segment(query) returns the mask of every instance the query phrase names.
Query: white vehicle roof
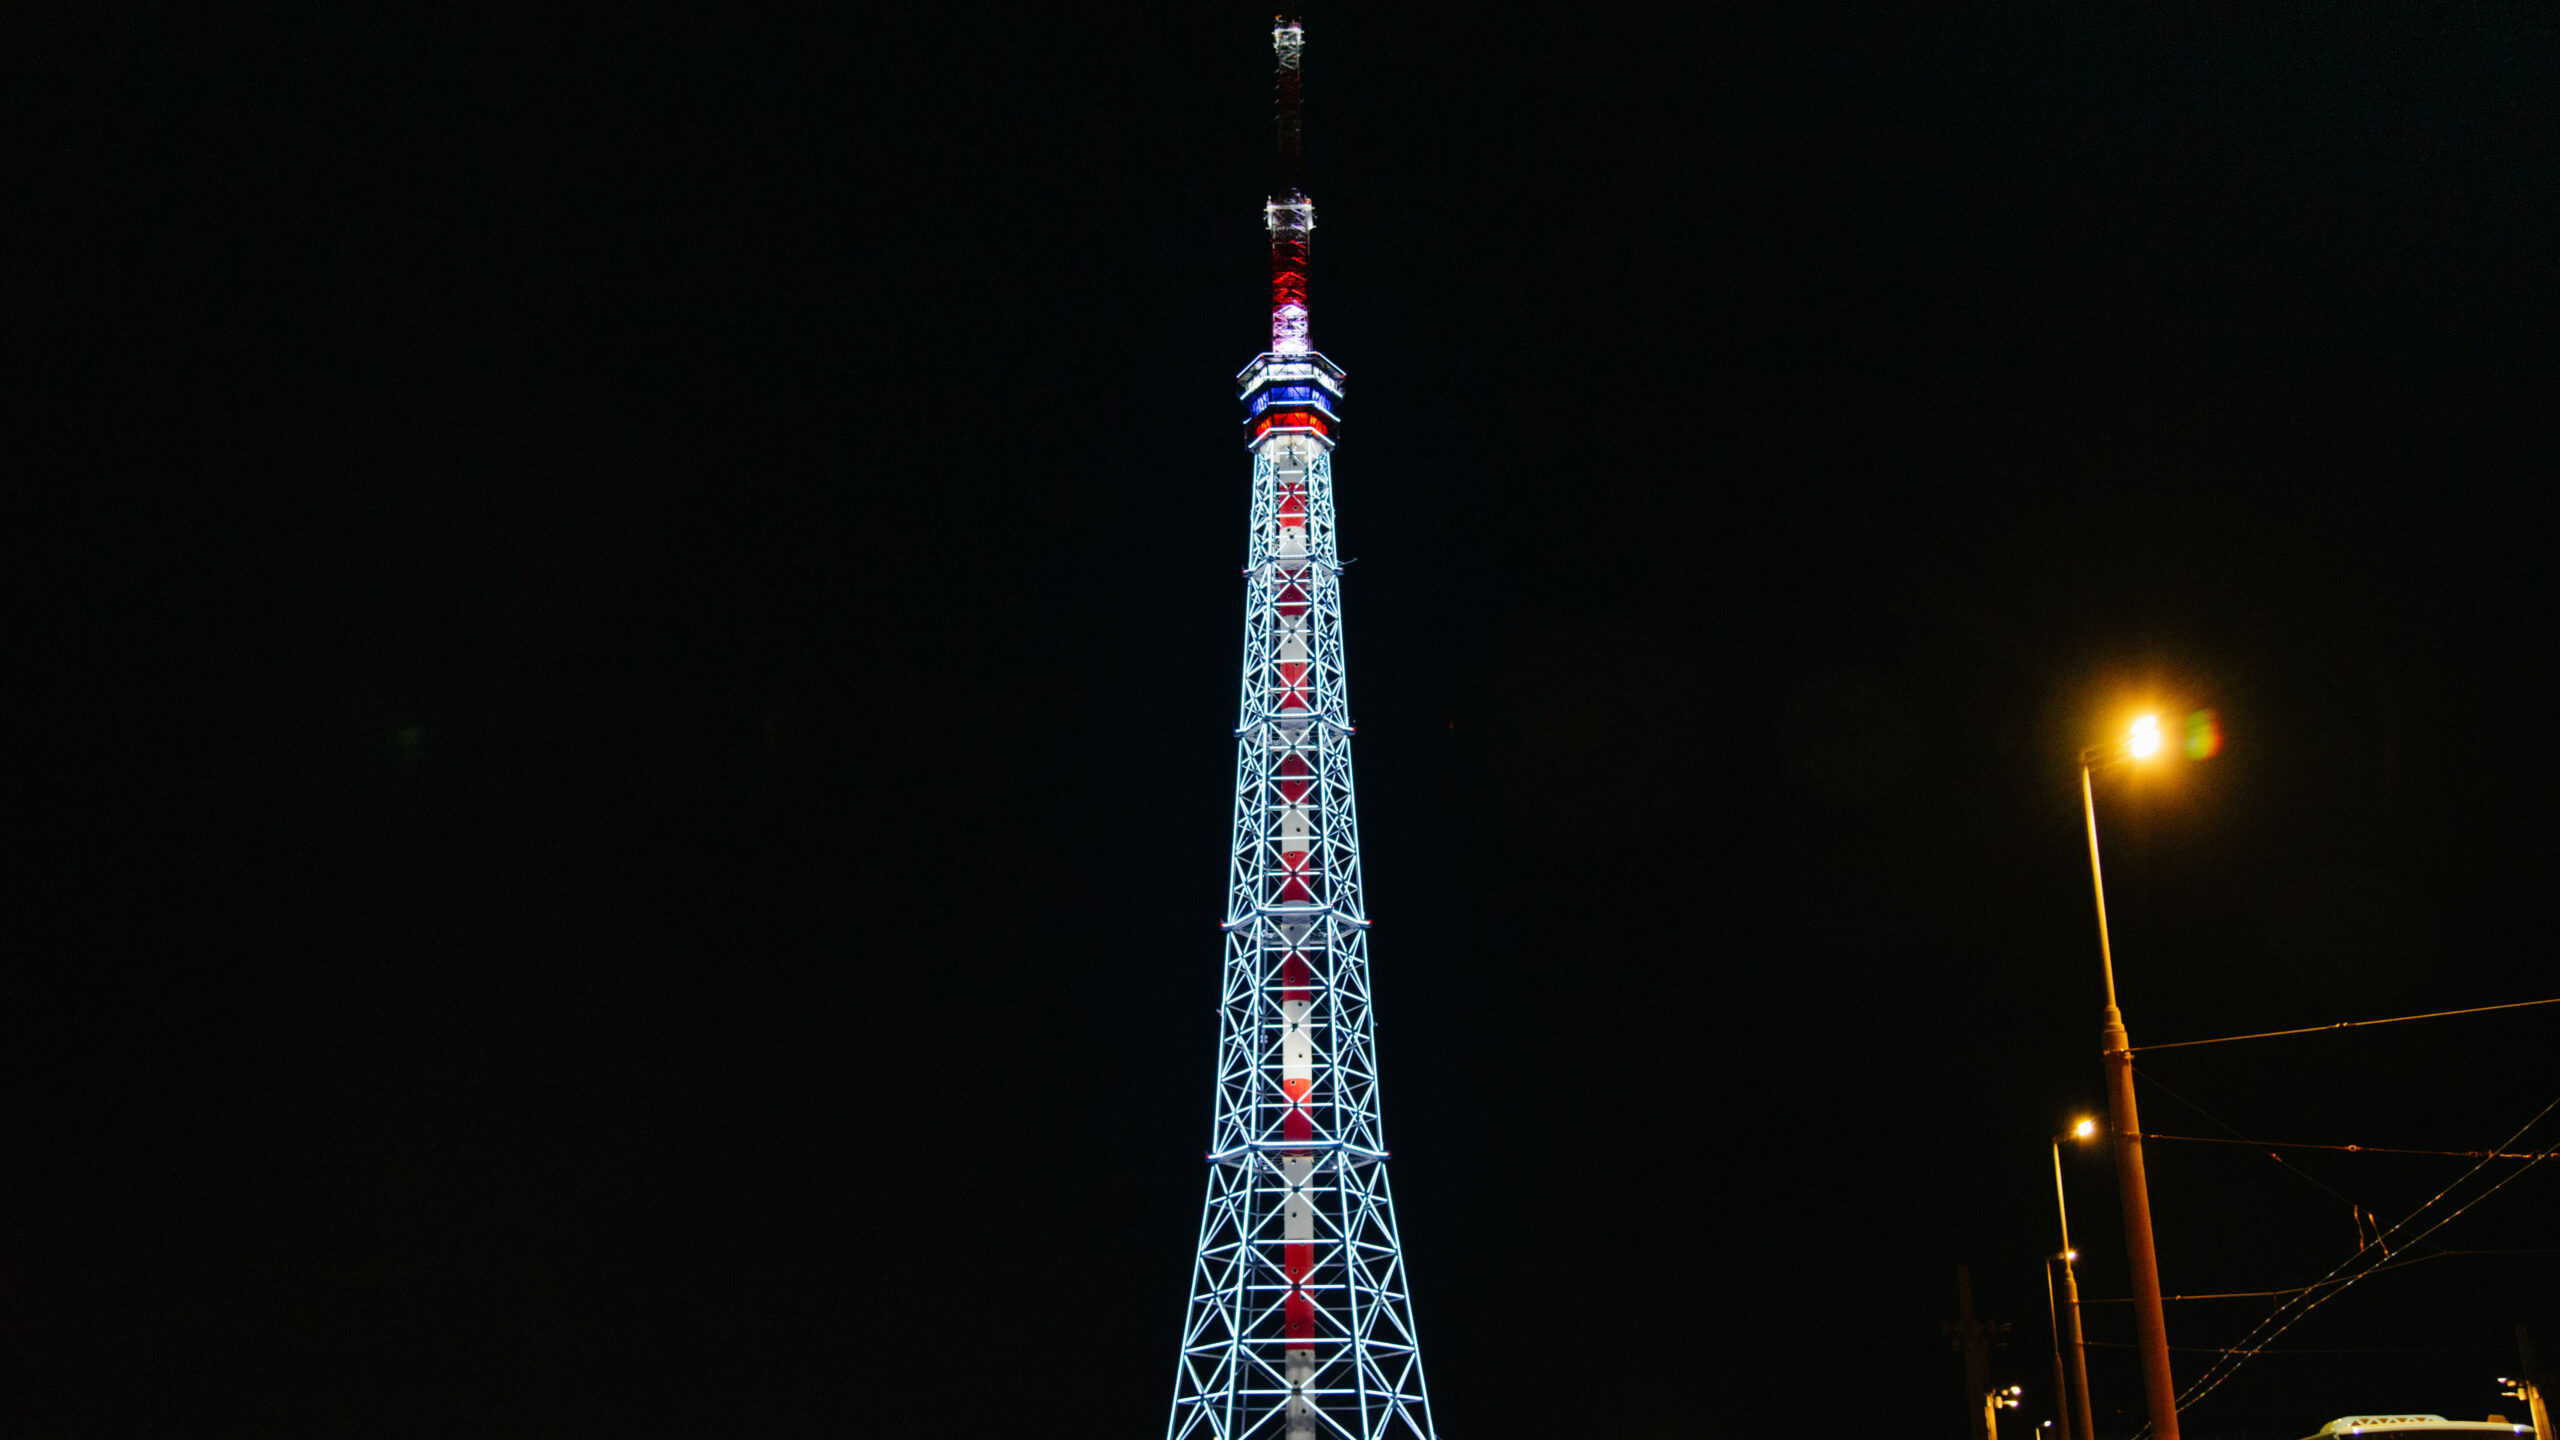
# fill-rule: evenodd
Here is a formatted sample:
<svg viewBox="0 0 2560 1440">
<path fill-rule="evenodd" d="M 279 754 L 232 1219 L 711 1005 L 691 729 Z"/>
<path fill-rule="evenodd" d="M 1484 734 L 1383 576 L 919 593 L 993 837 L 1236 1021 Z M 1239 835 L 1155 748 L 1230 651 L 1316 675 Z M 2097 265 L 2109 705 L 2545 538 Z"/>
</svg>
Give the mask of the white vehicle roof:
<svg viewBox="0 0 2560 1440">
<path fill-rule="evenodd" d="M 2305 1440 L 2316 1440 L 2384 1431 L 2399 1433 L 2415 1432 L 2523 1435 L 2533 1434 L 2529 1424 L 2500 1421 L 2453 1421 L 2437 1414 L 2377 1414 L 2341 1417 L 2324 1425 L 2316 1435 Z"/>
</svg>

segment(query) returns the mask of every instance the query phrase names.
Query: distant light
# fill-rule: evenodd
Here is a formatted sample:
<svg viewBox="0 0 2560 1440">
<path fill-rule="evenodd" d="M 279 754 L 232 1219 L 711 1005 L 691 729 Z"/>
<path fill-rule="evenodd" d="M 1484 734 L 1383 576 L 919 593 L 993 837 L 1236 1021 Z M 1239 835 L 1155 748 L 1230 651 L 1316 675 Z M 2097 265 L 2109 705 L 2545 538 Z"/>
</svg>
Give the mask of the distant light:
<svg viewBox="0 0 2560 1440">
<path fill-rule="evenodd" d="M 2191 713 L 2185 720 L 2185 755 L 2192 760 L 2208 759 L 2218 754 L 2222 748 L 2223 738 L 2217 715 L 2214 711 L 2207 709 Z"/>
<path fill-rule="evenodd" d="M 2073 1137 L 2085 1140 L 2094 1136 L 2097 1129 L 2096 1122 L 2089 1118 L 2082 1118 L 2074 1124 L 2072 1131 Z"/>
<path fill-rule="evenodd" d="M 2063 1257 L 2067 1261 L 2075 1262 L 2078 1257 L 2076 1250 L 2066 1250 Z"/>
<path fill-rule="evenodd" d="M 2156 753 L 2160 746 L 2160 737 L 2157 716 L 2144 715 L 2133 722 L 2128 741 L 2128 751 L 2134 758 L 2144 758 Z"/>
</svg>

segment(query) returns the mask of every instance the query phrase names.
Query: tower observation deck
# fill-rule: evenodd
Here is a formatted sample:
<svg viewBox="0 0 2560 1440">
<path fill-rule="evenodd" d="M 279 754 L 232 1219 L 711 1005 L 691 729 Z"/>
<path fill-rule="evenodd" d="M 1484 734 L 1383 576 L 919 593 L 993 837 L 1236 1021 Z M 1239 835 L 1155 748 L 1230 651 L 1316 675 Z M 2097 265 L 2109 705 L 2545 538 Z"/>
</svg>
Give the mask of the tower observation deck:
<svg viewBox="0 0 2560 1440">
<path fill-rule="evenodd" d="M 1337 439 L 1345 372 L 1311 347 L 1307 280 L 1314 207 L 1300 187 L 1300 82 L 1305 30 L 1292 14 L 1275 24 L 1278 175 L 1264 214 L 1273 256 L 1270 347 L 1238 375 L 1253 463 L 1231 861 L 1208 1179 L 1168 1429 L 1169 1440 L 1433 1440 L 1434 1433 L 1388 1182 L 1351 762 L 1331 458 Z"/>
</svg>

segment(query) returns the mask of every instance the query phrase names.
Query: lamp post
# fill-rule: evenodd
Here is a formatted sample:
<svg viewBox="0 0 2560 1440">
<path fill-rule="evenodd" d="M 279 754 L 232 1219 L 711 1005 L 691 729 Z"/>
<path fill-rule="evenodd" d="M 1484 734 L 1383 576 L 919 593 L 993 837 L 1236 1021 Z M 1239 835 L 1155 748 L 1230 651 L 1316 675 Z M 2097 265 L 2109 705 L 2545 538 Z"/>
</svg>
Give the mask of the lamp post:
<svg viewBox="0 0 2560 1440">
<path fill-rule="evenodd" d="M 2175 1393 L 2169 1359 L 2132 1073 L 2131 1048 L 2116 997 L 2090 777 L 2093 769 L 2147 758 L 2161 747 L 2157 717 L 2146 715 L 2135 721 L 2125 739 L 2080 752 L 2080 778 L 2100 944 L 2105 1001 L 2102 1019 L 2102 1055 L 2108 1087 L 2109 1117 L 2117 1166 L 2128 1255 L 2133 1282 L 2136 1329 L 2151 1431 L 2157 1440 L 2180 1440 Z"/>
<path fill-rule="evenodd" d="M 2076 1252 L 2069 1238 L 2067 1209 L 2058 1150 L 2063 1137 L 2053 1137 L 2052 1149 L 2061 1249 L 2055 1258 L 2062 1262 L 2063 1313 L 2067 1320 L 2067 1338 L 2070 1357 L 2071 1383 L 2067 1388 L 2075 1409 L 2079 1440 L 2095 1440 L 2092 1399 L 2089 1392 L 2080 1303 L 2075 1272 Z M 2075 1123 L 2070 1137 L 2085 1141 L 2096 1135 L 2096 1121 L 2084 1118 Z M 2050 1260 L 2047 1269 L 2050 1304 L 2052 1270 Z M 2057 1353 L 2057 1371 L 2061 1368 Z"/>
<path fill-rule="evenodd" d="M 2048 1257 L 2045 1266 L 2045 1277 L 2047 1281 L 2049 1332 L 2052 1343 L 2053 1376 L 2055 1387 L 2055 1413 L 2059 1422 L 2057 1440 L 2072 1440 L 2073 1435 L 2069 1399 L 2070 1393 L 2062 1358 L 2059 1324 L 2057 1319 L 2052 1274 L 2052 1257 Z"/>
</svg>

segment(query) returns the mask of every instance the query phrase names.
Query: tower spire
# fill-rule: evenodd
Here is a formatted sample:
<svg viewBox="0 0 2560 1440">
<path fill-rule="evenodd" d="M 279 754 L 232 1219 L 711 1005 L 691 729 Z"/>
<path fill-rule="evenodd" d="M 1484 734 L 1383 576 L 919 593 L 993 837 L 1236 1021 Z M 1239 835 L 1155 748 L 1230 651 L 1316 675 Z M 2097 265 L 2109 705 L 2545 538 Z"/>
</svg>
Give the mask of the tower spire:
<svg viewBox="0 0 2560 1440">
<path fill-rule="evenodd" d="M 1302 354 L 1310 352 L 1308 297 L 1309 242 L 1314 224 L 1314 205 L 1302 191 L 1302 63 L 1305 33 L 1293 10 L 1276 17 L 1273 33 L 1275 60 L 1275 160 L 1273 189 L 1264 210 L 1272 255 L 1272 326 L 1270 350 L 1276 354 Z"/>
<path fill-rule="evenodd" d="M 1304 28 L 1292 8 L 1274 17 L 1276 139 L 1274 197 L 1296 193 L 1301 185 L 1302 141 L 1302 95 L 1301 86 Z"/>
<path fill-rule="evenodd" d="M 1168 1435 L 1176 1440 L 1434 1440 L 1388 1181 L 1352 771 L 1331 464 L 1345 375 L 1309 344 L 1306 276 L 1313 208 L 1300 186 L 1300 82 L 1305 33 L 1292 13 L 1276 20 L 1277 169 L 1264 217 L 1272 240 L 1272 345 L 1238 376 L 1254 461 L 1246 575 L 1246 613 L 1216 1086 L 1207 1188 Z"/>
</svg>

